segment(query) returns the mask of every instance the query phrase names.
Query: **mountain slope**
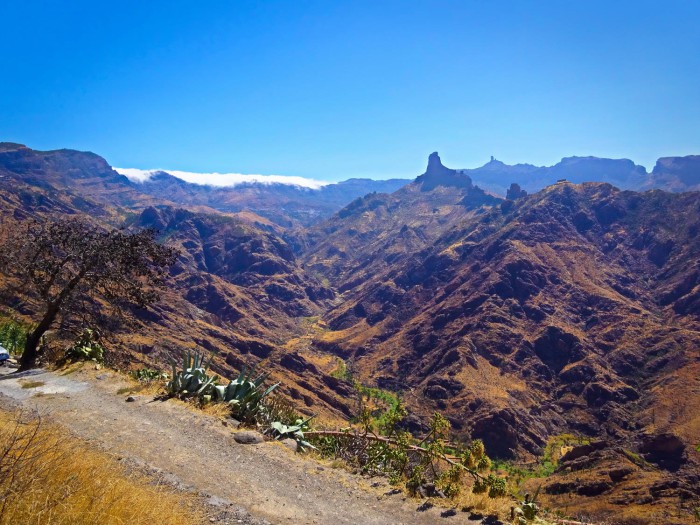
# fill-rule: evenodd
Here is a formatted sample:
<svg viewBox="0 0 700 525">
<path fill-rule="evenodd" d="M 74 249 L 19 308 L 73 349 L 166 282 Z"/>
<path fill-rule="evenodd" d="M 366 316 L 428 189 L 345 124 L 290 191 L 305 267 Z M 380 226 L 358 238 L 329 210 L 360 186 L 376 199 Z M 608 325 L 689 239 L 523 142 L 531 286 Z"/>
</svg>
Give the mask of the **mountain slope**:
<svg viewBox="0 0 700 525">
<path fill-rule="evenodd" d="M 410 184 L 391 194 L 370 194 L 353 202 L 328 220 L 309 229 L 299 243 L 304 267 L 315 275 L 319 275 L 329 280 L 339 291 L 343 292 L 360 285 L 366 280 L 381 275 L 407 256 L 422 250 L 454 224 L 482 212 L 481 208 L 499 202 L 497 198 L 487 194 L 473 185 L 469 177 L 443 166 L 437 153 L 430 155 L 427 171 Z"/>
<path fill-rule="evenodd" d="M 329 326 L 337 331 L 339 352 L 355 357 L 357 367 L 376 382 L 389 384 L 394 377 L 417 391 L 415 406 L 445 407 L 457 426 L 482 435 L 493 442 L 483 413 L 465 408 L 473 401 L 508 413 L 512 425 L 524 424 L 533 428 L 523 437 L 501 435 L 491 447 L 501 454 L 515 453 L 520 447 L 535 453 L 553 431 L 567 428 L 594 435 L 602 430 L 624 434 L 628 422 L 627 405 L 649 394 L 647 379 L 663 384 L 676 372 L 697 365 L 692 358 L 700 347 L 700 320 L 698 305 L 700 290 L 699 194 L 630 193 L 599 184 L 574 185 L 563 183 L 517 202 L 507 201 L 486 214 L 454 227 L 429 247 L 411 257 L 379 278 L 346 295 L 346 301 L 328 314 Z M 699 430 L 700 421 L 688 414 L 681 426 L 687 438 Z M 485 381 L 492 381 L 510 395 L 489 400 Z M 343 336 L 361 331 L 365 340 L 351 339 L 345 346 Z M 481 367 L 499 377 L 469 376 Z M 493 432 L 503 430 L 504 421 L 492 419 Z M 652 402 L 646 396 L 638 406 Z"/>
<path fill-rule="evenodd" d="M 680 192 L 685 191 L 696 191 L 700 190 L 700 155 L 692 155 L 683 157 L 666 157 L 658 159 L 646 185 L 648 188 L 662 188 L 668 191 Z"/>
<path fill-rule="evenodd" d="M 0 150 L 0 217 L 3 228 L 10 229 L 27 220 L 44 220 L 80 215 L 107 227 L 151 227 L 160 231 L 161 239 L 181 249 L 181 256 L 172 269 L 168 290 L 163 292 L 161 301 L 146 311 L 136 312 L 139 326 L 115 333 L 113 360 L 124 368 L 141 363 L 167 368 L 170 357 L 178 358 L 184 349 L 199 348 L 218 353 L 212 368 L 229 376 L 234 371 L 263 361 L 274 377 L 285 378 L 285 392 L 303 399 L 307 412 L 320 410 L 332 417 L 347 417 L 354 402 L 352 390 L 319 372 L 312 377 L 302 368 L 284 359 L 286 342 L 307 332 L 301 319 L 321 315 L 334 293 L 303 272 L 290 246 L 269 227 L 261 227 L 258 220 L 236 214 L 224 214 L 202 206 L 186 209 L 141 193 L 131 182 L 115 172 L 97 155 L 66 150 L 38 152 L 23 147 L 5 144 Z M 37 312 L 33 297 L 15 297 L 9 306 L 30 317 Z"/>
</svg>

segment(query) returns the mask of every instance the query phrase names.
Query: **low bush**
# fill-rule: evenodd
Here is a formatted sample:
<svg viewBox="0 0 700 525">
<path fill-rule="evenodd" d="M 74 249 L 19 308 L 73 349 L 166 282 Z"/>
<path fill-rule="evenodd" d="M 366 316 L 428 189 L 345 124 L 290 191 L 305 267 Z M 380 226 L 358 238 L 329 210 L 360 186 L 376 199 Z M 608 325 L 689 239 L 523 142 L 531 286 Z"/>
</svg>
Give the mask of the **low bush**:
<svg viewBox="0 0 700 525">
<path fill-rule="evenodd" d="M 365 407 L 359 417 L 360 428 L 337 431 L 312 431 L 304 433 L 305 438 L 318 449 L 320 455 L 327 458 L 340 459 L 359 471 L 371 475 L 386 475 L 393 484 L 404 483 L 411 493 L 427 496 L 455 497 L 460 493 L 467 479 L 472 479 L 472 491 L 477 494 L 486 493 L 493 498 L 506 495 L 505 480 L 488 473 L 491 463 L 485 452 L 483 443 L 477 439 L 468 446 L 448 445 L 449 422 L 439 414 L 434 414 L 428 434 L 421 440 L 414 439 L 409 433 L 398 430 L 398 424 L 407 415 L 405 410 L 399 402 L 385 418 L 383 426 L 386 435 L 380 435 L 374 432 L 372 413 Z"/>
<path fill-rule="evenodd" d="M 66 350 L 66 358 L 75 361 L 94 361 L 98 363 L 104 362 L 105 354 L 105 349 L 99 341 L 101 336 L 97 330 L 86 328 L 81 333 L 77 340 Z"/>
<path fill-rule="evenodd" d="M 149 383 L 153 381 L 159 380 L 168 379 L 168 375 L 158 370 L 153 369 L 145 367 L 129 372 L 132 377 L 140 382 Z"/>
</svg>

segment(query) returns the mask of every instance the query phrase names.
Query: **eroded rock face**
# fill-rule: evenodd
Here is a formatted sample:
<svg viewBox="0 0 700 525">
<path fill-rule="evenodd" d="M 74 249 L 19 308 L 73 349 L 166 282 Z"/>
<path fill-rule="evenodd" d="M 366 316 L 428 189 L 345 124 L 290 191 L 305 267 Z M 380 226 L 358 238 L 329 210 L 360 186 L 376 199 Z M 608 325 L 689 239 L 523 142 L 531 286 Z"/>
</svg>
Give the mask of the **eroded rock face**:
<svg viewBox="0 0 700 525">
<path fill-rule="evenodd" d="M 548 326 L 540 337 L 535 340 L 534 345 L 534 351 L 540 359 L 556 373 L 559 373 L 567 364 L 575 362 L 583 358 L 585 353 L 578 338 L 572 334 L 565 332 L 559 328 L 554 326 Z"/>
<path fill-rule="evenodd" d="M 640 447 L 640 451 L 644 456 L 647 461 L 656 464 L 665 469 L 672 471 L 677 471 L 685 461 L 685 451 L 686 447 L 682 440 L 676 435 L 669 433 L 661 433 L 663 434 L 648 435 L 644 436 Z"/>
<path fill-rule="evenodd" d="M 652 171 L 650 179 L 648 183 L 648 187 L 660 187 L 672 191 L 694 191 L 700 189 L 700 155 L 691 155 L 683 157 L 666 157 L 658 159 Z"/>
<path fill-rule="evenodd" d="M 506 199 L 510 200 L 514 200 L 522 198 L 527 196 L 527 192 L 521 188 L 519 184 L 515 183 L 511 183 L 511 184 L 506 194 Z"/>
</svg>

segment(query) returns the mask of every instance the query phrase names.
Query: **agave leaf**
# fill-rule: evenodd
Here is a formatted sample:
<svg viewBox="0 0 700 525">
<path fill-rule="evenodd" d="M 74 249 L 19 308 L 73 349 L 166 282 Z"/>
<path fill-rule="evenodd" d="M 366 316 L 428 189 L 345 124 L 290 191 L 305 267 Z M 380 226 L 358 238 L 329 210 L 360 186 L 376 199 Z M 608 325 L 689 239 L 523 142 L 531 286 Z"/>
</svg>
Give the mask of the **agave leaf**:
<svg viewBox="0 0 700 525">
<path fill-rule="evenodd" d="M 311 444 L 307 441 L 301 440 L 302 441 L 298 441 L 298 446 L 300 446 L 300 448 L 308 448 L 316 450 L 316 447 Z"/>
<path fill-rule="evenodd" d="M 279 386 L 280 386 L 281 382 L 277 382 L 279 383 L 276 383 L 271 386 L 262 394 L 261 399 L 267 396 Z"/>
</svg>

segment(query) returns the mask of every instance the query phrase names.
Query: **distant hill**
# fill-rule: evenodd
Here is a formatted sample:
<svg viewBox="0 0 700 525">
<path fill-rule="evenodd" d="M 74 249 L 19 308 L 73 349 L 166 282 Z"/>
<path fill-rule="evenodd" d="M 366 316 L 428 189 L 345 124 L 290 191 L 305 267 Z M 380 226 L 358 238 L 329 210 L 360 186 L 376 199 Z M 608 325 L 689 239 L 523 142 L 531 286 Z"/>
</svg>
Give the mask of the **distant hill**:
<svg viewBox="0 0 700 525">
<path fill-rule="evenodd" d="M 700 155 L 692 155 L 694 156 L 676 157 L 669 157 L 659 158 L 645 187 L 650 188 L 660 188 L 669 191 L 679 192 L 684 191 L 696 191 L 700 190 Z"/>
<path fill-rule="evenodd" d="M 508 165 L 493 158 L 490 162 L 479 168 L 459 170 L 472 178 L 476 184 L 499 195 L 505 195 L 507 189 L 511 183 L 517 183 L 525 190 L 530 193 L 537 191 L 562 179 L 575 183 L 590 182 L 607 182 L 622 189 L 641 189 L 647 181 L 648 176 L 644 167 L 635 164 L 631 161 L 626 159 L 608 159 L 592 157 L 569 157 L 550 167 L 539 167 L 527 164 Z"/>
<path fill-rule="evenodd" d="M 638 191 L 650 189 L 661 189 L 674 192 L 691 191 L 700 189 L 700 156 L 688 156 L 686 157 L 667 157 L 659 159 L 651 173 L 647 173 L 645 168 L 627 159 L 611 159 L 592 157 L 568 157 L 551 167 L 540 167 L 527 164 L 508 165 L 495 159 L 478 168 L 456 170 L 471 177 L 473 182 L 486 190 L 503 197 L 511 183 L 515 183 L 531 194 L 562 179 L 575 183 L 592 182 L 607 182 L 619 188 Z"/>
</svg>

